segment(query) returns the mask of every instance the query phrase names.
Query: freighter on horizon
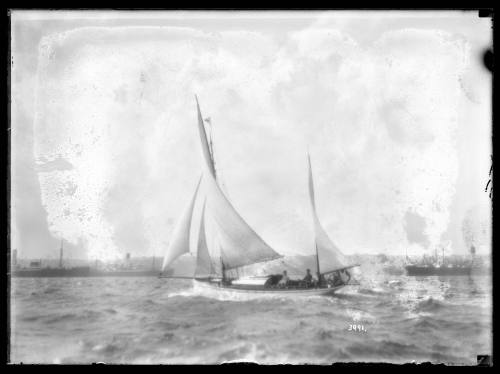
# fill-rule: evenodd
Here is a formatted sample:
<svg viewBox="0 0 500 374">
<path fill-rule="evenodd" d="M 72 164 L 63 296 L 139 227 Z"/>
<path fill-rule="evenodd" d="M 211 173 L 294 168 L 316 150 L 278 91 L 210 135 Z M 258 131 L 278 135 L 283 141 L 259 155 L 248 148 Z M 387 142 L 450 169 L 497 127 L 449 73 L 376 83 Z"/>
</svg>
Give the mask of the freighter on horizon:
<svg viewBox="0 0 500 374">
<path fill-rule="evenodd" d="M 479 264 L 475 263 L 475 250 L 474 246 L 471 246 L 471 257 L 470 261 L 454 262 L 446 261 L 443 249 L 443 255 L 441 261 L 438 259 L 437 254 L 431 259 L 425 257 L 417 264 L 413 263 L 405 266 L 408 276 L 427 276 L 431 275 L 446 276 L 461 276 L 475 274 L 487 274 L 489 269 Z"/>
<path fill-rule="evenodd" d="M 152 269 L 132 269 L 128 268 L 114 269 L 99 269 L 96 267 L 85 266 L 63 267 L 63 242 L 61 242 L 59 265 L 55 267 L 46 266 L 42 268 L 42 260 L 35 261 L 31 261 L 29 267 L 20 267 L 17 263 L 17 251 L 14 250 L 14 265 L 11 274 L 12 277 L 22 277 L 26 278 L 41 277 L 123 277 L 146 276 L 154 276 L 169 277 L 173 275 L 173 270 L 169 269 L 163 272 L 155 268 L 155 258 L 153 257 Z M 130 255 L 127 253 L 127 260 L 130 260 Z"/>
</svg>

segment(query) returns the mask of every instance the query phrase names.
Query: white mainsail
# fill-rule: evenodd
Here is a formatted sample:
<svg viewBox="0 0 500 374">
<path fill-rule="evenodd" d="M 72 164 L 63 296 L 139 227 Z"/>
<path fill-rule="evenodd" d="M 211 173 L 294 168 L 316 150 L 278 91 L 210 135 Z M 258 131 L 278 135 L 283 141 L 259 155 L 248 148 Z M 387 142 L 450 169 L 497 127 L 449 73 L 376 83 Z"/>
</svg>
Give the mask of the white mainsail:
<svg viewBox="0 0 500 374">
<path fill-rule="evenodd" d="M 222 191 L 216 180 L 215 168 L 209 147 L 205 130 L 203 123 L 203 119 L 197 98 L 196 98 L 198 117 L 198 126 L 205 163 L 210 173 L 206 176 L 208 210 L 217 230 L 216 236 L 219 240 L 219 247 L 221 250 L 221 255 L 224 266 L 227 270 L 243 266 L 275 259 L 283 256 L 274 251 L 244 220 L 238 213 L 229 201 Z"/>
<path fill-rule="evenodd" d="M 308 153 L 309 177 L 309 189 L 312 211 L 315 236 L 315 244 L 317 252 L 318 260 L 321 273 L 326 273 L 345 268 L 350 267 L 345 257 L 337 246 L 332 241 L 327 234 L 320 223 L 317 213 L 315 202 L 314 188 L 311 163 L 309 154 Z"/>
<path fill-rule="evenodd" d="M 224 195 L 213 177 L 207 176 L 206 180 L 208 200 L 210 215 L 216 225 L 220 246 L 223 251 L 222 259 L 227 269 L 249 265 L 254 263 L 267 261 L 283 257 L 273 250 L 243 219 L 234 208 Z"/>
<path fill-rule="evenodd" d="M 174 230 L 168 247 L 163 258 L 162 271 L 164 271 L 175 259 L 184 254 L 189 252 L 190 248 L 190 232 L 192 217 L 196 199 L 202 178 L 201 176 L 200 178 L 190 203 L 184 212 Z"/>
<path fill-rule="evenodd" d="M 215 274 L 215 270 L 210 257 L 208 248 L 207 244 L 207 240 L 205 228 L 205 211 L 206 199 L 202 209 L 201 217 L 199 234 L 198 238 L 197 255 L 197 260 L 195 274 L 196 277 L 207 277 Z"/>
</svg>

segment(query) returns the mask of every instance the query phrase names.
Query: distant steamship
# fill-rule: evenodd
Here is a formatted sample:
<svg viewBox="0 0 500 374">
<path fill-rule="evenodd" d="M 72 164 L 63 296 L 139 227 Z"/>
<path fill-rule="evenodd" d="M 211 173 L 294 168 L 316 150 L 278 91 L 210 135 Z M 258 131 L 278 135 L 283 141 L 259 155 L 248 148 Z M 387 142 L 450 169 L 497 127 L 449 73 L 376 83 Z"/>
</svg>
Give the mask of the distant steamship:
<svg viewBox="0 0 500 374">
<path fill-rule="evenodd" d="M 61 241 L 59 263 L 58 267 L 42 267 L 42 260 L 35 261 L 31 261 L 29 267 L 20 267 L 17 263 L 17 250 L 14 250 L 13 257 L 13 266 L 12 277 L 83 277 L 90 276 L 91 270 L 89 266 L 67 267 L 63 267 L 63 241 Z"/>
<path fill-rule="evenodd" d="M 65 267 L 63 264 L 63 243 L 61 240 L 59 263 L 57 267 L 52 267 L 48 266 L 42 267 L 42 260 L 31 261 L 28 267 L 22 267 L 17 264 L 17 250 L 13 250 L 13 263 L 11 277 L 22 277 L 26 278 L 43 277 L 112 277 L 116 276 L 120 277 L 137 276 L 156 276 L 160 275 L 160 271 L 155 268 L 155 258 L 153 257 L 152 269 L 137 269 L 125 268 L 108 270 L 98 269 L 97 267 L 83 266 Z M 172 270 L 163 271 L 163 276 L 168 276 L 173 274 Z M 128 252 L 126 256 L 126 261 L 130 262 L 130 255 Z"/>
<path fill-rule="evenodd" d="M 471 257 L 469 261 L 453 262 L 447 261 L 444 255 L 444 248 L 443 251 L 442 259 L 438 259 L 437 252 L 433 258 L 424 257 L 418 264 L 412 263 L 405 266 L 408 276 L 430 276 L 434 275 L 443 276 L 467 276 L 473 274 L 486 274 L 488 269 L 475 263 L 475 247 L 471 245 Z"/>
</svg>

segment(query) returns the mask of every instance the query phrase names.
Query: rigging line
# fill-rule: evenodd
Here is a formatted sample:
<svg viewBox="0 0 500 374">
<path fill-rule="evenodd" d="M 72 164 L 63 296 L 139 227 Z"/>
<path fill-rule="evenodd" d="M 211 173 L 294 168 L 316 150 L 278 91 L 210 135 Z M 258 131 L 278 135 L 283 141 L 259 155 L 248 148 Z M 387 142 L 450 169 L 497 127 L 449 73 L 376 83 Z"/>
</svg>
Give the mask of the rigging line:
<svg viewBox="0 0 500 374">
<path fill-rule="evenodd" d="M 316 256 L 316 261 L 318 277 L 320 277 L 321 273 L 320 271 L 319 254 L 317 243 L 315 240 Z M 320 280 L 319 278 L 318 281 Z"/>
<path fill-rule="evenodd" d="M 214 167 L 215 179 L 220 183 L 221 187 L 224 191 L 224 193 L 228 196 L 226 185 L 219 170 L 218 171 L 216 167 L 218 163 L 217 163 L 215 159 L 214 146 L 214 133 L 212 121 L 211 116 L 203 120 L 208 124 L 209 128 L 209 149 L 213 166 Z"/>
<path fill-rule="evenodd" d="M 216 166 L 215 158 L 214 154 L 213 145 L 213 139 L 212 132 L 213 134 L 213 129 L 211 121 L 211 118 L 206 118 L 208 119 L 204 119 L 204 123 L 208 123 L 209 127 L 209 139 L 210 137 L 209 146 L 209 150 L 212 163 L 214 170 L 215 175 L 215 179 L 217 179 Z"/>
</svg>

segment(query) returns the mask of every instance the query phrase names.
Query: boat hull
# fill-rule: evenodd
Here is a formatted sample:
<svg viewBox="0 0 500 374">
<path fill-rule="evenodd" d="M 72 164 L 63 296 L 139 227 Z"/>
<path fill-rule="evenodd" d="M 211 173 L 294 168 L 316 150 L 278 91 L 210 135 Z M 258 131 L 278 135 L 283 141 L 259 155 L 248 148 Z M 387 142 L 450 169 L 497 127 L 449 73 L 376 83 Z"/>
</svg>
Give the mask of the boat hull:
<svg viewBox="0 0 500 374">
<path fill-rule="evenodd" d="M 30 269 L 17 269 L 12 272 L 12 277 L 34 278 L 39 277 L 88 277 L 90 274 L 90 267 L 75 267 L 73 268 L 52 268 Z"/>
<path fill-rule="evenodd" d="M 240 296 L 245 297 L 263 297 L 267 296 L 276 297 L 294 297 L 313 296 L 332 295 L 338 290 L 344 287 L 344 285 L 330 288 L 319 288 L 297 289 L 290 288 L 286 289 L 280 288 L 250 288 L 231 286 L 222 286 L 217 283 L 201 280 L 193 279 L 193 286 L 195 290 L 205 293 L 211 293 L 216 296 L 238 297 Z"/>
<path fill-rule="evenodd" d="M 74 267 L 72 268 L 52 268 L 30 269 L 17 269 L 12 272 L 12 277 L 35 278 L 58 277 L 152 277 L 150 276 L 158 277 L 161 273 L 156 270 L 98 270 L 87 267 Z M 173 274 L 173 272 L 166 272 L 164 276 L 167 277 Z"/>
<path fill-rule="evenodd" d="M 455 267 L 451 268 L 445 267 L 437 267 L 427 266 L 429 267 L 421 266 L 410 265 L 405 267 L 408 275 L 411 276 L 439 275 L 443 276 L 445 275 L 466 276 L 471 274 L 472 267 Z"/>
</svg>

